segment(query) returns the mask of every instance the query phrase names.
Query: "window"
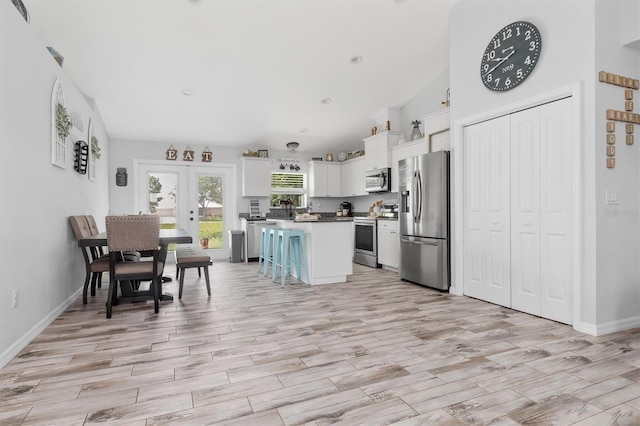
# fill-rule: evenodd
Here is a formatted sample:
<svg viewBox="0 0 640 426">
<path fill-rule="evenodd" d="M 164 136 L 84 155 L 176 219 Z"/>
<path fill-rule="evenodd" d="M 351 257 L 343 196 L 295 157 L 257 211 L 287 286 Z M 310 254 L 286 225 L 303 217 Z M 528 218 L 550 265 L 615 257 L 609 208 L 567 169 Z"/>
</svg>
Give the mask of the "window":
<svg viewBox="0 0 640 426">
<path fill-rule="evenodd" d="M 281 201 L 292 200 L 294 206 L 301 207 L 306 206 L 306 188 L 305 181 L 306 175 L 301 173 L 271 173 L 271 207 L 278 207 L 281 205 Z"/>
</svg>

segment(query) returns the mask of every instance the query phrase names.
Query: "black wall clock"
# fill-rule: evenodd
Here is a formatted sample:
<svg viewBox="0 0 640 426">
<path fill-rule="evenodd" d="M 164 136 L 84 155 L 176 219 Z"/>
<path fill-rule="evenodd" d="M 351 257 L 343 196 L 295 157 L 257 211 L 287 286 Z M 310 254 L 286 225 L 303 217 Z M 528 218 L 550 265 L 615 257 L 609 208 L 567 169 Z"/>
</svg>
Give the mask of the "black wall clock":
<svg viewBox="0 0 640 426">
<path fill-rule="evenodd" d="M 507 91 L 517 86 L 527 78 L 537 63 L 541 52 L 541 37 L 537 28 L 531 23 L 524 21 L 518 21 L 510 24 L 501 29 L 491 40 L 486 48 L 481 61 L 480 74 L 482 81 L 487 88 L 493 91 Z"/>
</svg>

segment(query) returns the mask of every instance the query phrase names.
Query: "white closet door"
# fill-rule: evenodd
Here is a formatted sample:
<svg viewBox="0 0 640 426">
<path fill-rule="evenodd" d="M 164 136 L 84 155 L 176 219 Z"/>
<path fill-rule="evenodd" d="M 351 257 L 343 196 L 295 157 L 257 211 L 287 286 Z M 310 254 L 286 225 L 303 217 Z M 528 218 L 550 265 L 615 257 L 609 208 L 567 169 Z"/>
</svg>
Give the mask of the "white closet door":
<svg viewBox="0 0 640 426">
<path fill-rule="evenodd" d="M 517 310 L 537 315 L 541 314 L 540 267 L 540 145 L 539 136 L 539 108 L 532 108 L 511 115 L 511 268 L 512 302 L 511 307 Z"/>
<path fill-rule="evenodd" d="M 509 117 L 506 116 L 464 128 L 464 183 L 463 206 L 464 251 L 463 255 L 464 269 L 464 294 L 474 297 L 505 306 L 510 306 L 511 293 L 510 274 L 510 182 Z"/>
<path fill-rule="evenodd" d="M 573 268 L 572 259 L 572 196 L 573 191 L 571 142 L 572 138 L 572 103 L 570 98 L 546 104 L 540 107 L 540 171 L 542 188 L 540 202 L 541 238 L 541 316 L 571 325 L 573 314 L 572 272 Z"/>
</svg>

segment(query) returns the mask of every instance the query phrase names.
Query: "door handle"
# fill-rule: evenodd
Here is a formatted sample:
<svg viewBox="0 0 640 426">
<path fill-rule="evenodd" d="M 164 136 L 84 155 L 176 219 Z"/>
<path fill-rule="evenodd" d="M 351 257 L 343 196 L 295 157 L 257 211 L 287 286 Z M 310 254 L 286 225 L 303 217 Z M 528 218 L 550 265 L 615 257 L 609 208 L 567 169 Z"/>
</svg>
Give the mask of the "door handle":
<svg viewBox="0 0 640 426">
<path fill-rule="evenodd" d="M 408 243 L 408 244 L 423 245 L 435 246 L 439 246 L 439 243 L 437 242 L 433 242 L 419 241 L 413 240 L 401 239 L 401 242 Z"/>
</svg>

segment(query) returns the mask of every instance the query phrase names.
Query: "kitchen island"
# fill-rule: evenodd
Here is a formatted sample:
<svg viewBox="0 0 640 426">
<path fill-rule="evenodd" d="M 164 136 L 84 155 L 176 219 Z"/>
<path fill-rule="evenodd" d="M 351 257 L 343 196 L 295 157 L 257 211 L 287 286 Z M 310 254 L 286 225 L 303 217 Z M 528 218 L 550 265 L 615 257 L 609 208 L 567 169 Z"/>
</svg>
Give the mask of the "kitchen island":
<svg viewBox="0 0 640 426">
<path fill-rule="evenodd" d="M 348 276 L 353 274 L 353 223 L 352 219 L 322 218 L 317 221 L 300 222 L 292 220 L 278 219 L 273 220 L 282 228 L 297 229 L 304 230 L 306 245 L 308 269 L 308 278 L 303 275 L 303 280 L 309 284 L 313 285 L 346 282 Z"/>
</svg>

